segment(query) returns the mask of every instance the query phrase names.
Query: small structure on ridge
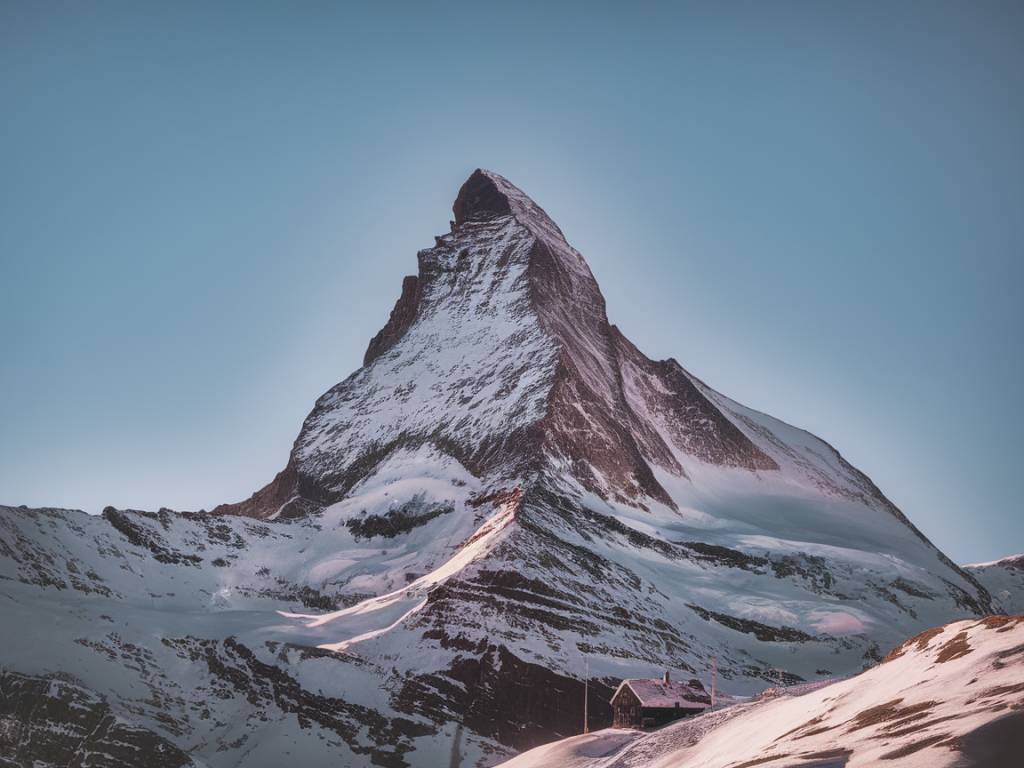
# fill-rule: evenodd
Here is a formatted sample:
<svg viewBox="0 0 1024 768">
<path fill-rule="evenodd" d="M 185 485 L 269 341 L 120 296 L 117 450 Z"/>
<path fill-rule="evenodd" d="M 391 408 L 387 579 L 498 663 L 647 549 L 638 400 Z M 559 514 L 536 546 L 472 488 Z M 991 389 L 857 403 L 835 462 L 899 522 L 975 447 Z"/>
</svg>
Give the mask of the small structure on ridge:
<svg viewBox="0 0 1024 768">
<path fill-rule="evenodd" d="M 662 679 L 624 679 L 610 700 L 613 710 L 613 728 L 654 728 L 685 717 L 701 713 L 711 706 L 710 697 L 698 679 L 692 679 L 687 682 L 670 680 L 670 675 L 667 670 Z"/>
</svg>

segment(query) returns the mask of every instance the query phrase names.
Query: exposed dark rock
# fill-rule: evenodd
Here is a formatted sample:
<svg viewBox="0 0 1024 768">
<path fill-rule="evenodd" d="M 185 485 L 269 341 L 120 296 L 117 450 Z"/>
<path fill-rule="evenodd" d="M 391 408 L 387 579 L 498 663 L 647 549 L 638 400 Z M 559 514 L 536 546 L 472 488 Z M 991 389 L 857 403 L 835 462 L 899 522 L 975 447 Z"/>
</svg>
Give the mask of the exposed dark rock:
<svg viewBox="0 0 1024 768">
<path fill-rule="evenodd" d="M 760 572 L 771 563 L 768 558 L 749 555 L 745 553 L 722 546 L 699 542 L 675 542 L 693 553 L 692 557 L 697 560 L 711 563 L 711 564 L 737 568 L 756 572 Z"/>
<path fill-rule="evenodd" d="M 584 681 L 558 675 L 545 667 L 523 661 L 503 646 L 489 646 L 483 654 L 463 656 L 445 673 L 408 677 L 392 703 L 400 710 L 425 716 L 441 724 L 456 716 L 468 728 L 521 751 L 549 741 L 581 732 L 583 723 Z M 606 681 L 591 679 L 589 705 L 590 727 L 595 730 L 610 725 L 612 717 L 609 701 L 615 688 Z"/>
<path fill-rule="evenodd" d="M 455 508 L 449 504 L 431 504 L 425 503 L 422 496 L 417 496 L 412 500 L 381 515 L 374 514 L 350 519 L 345 524 L 356 539 L 367 539 L 375 537 L 394 538 L 426 524 L 439 516 L 453 512 Z"/>
<path fill-rule="evenodd" d="M 456 227 L 470 221 L 482 221 L 511 213 L 510 201 L 505 193 L 499 190 L 492 176 L 477 168 L 460 189 L 453 206 Z"/>
<path fill-rule="evenodd" d="M 636 387 L 634 396 L 640 398 L 648 411 L 660 417 L 675 445 L 686 453 L 711 464 L 741 467 L 752 470 L 778 470 L 778 464 L 756 446 L 717 408 L 700 392 L 690 377 L 674 359 L 655 362 L 646 357 L 614 326 L 610 327 L 620 368 Z M 674 462 L 662 455 L 660 447 L 651 448 L 648 444 L 649 458 L 659 465 L 671 467 Z"/>
<path fill-rule="evenodd" d="M 317 484 L 301 477 L 292 459 L 284 469 L 278 473 L 270 483 L 254 493 L 249 499 L 236 503 L 219 505 L 212 510 L 212 514 L 234 514 L 260 518 L 265 518 L 276 515 L 286 519 L 304 516 L 316 512 L 329 502 Z"/>
<path fill-rule="evenodd" d="M 768 642 L 804 642 L 816 640 L 815 637 L 792 627 L 773 627 L 748 619 L 735 617 L 709 610 L 693 604 L 688 604 L 689 608 L 706 620 L 713 620 L 731 629 L 749 634 L 753 634 L 757 639 Z"/>
<path fill-rule="evenodd" d="M 205 664 L 215 682 L 210 695 L 221 697 L 243 696 L 257 707 L 273 704 L 287 715 L 295 717 L 304 729 L 313 723 L 338 735 L 354 753 L 368 755 L 372 763 L 387 768 L 404 768 L 410 764 L 405 757 L 412 748 L 411 739 L 436 732 L 430 725 L 405 718 L 388 718 L 373 710 L 341 699 L 317 694 L 306 688 L 281 667 L 264 662 L 249 648 L 233 638 L 215 641 L 187 637 L 163 640 L 165 645 L 190 661 Z M 340 663 L 346 663 L 341 656 L 332 655 Z"/>
<path fill-rule="evenodd" d="M 149 550 L 159 562 L 171 564 L 197 565 L 203 561 L 201 556 L 183 553 L 170 548 L 161 540 L 157 534 L 141 524 L 132 520 L 131 515 L 152 515 L 132 510 L 121 511 L 109 506 L 103 510 L 103 517 L 133 545 Z"/>
<path fill-rule="evenodd" d="M 371 340 L 364 356 L 363 365 L 368 365 L 379 356 L 383 354 L 402 338 L 415 319 L 419 303 L 419 278 L 414 275 L 404 277 L 401 294 L 394 307 L 386 324 Z"/>
<path fill-rule="evenodd" d="M 34 768 L 65 768 L 70 765 L 85 768 L 136 768 L 142 765 L 153 768 L 182 768 L 195 765 L 189 755 L 164 738 L 149 730 L 117 718 L 103 698 L 72 680 L 55 677 L 32 677 L 0 670 L 0 765 Z"/>
<path fill-rule="evenodd" d="M 798 577 L 809 590 L 821 594 L 827 593 L 831 590 L 835 580 L 827 567 L 827 561 L 823 557 L 801 553 L 770 558 L 770 566 L 777 577 L 782 578 Z"/>
</svg>

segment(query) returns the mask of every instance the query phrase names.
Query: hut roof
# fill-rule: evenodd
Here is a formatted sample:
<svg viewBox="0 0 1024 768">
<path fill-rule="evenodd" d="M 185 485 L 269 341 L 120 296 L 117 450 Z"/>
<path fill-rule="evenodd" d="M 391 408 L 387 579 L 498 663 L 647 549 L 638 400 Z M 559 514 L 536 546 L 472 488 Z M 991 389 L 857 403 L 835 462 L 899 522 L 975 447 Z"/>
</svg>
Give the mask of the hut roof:
<svg viewBox="0 0 1024 768">
<path fill-rule="evenodd" d="M 695 679 L 688 682 L 676 681 L 666 682 L 662 679 L 627 679 L 622 681 L 612 698 L 613 702 L 623 687 L 629 687 L 639 700 L 642 707 L 659 708 L 674 708 L 677 702 L 680 709 L 706 709 L 710 704 L 710 699 L 701 683 Z"/>
</svg>

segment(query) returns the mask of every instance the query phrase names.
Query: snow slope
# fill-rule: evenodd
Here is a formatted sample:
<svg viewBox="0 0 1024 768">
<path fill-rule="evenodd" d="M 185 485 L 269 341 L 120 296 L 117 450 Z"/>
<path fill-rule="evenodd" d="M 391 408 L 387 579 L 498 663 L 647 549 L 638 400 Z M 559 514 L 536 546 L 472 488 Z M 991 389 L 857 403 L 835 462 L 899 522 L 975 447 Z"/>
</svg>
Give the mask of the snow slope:
<svg viewBox="0 0 1024 768">
<path fill-rule="evenodd" d="M 896 648 L 882 664 L 858 676 L 800 695 L 777 695 L 684 720 L 652 733 L 610 729 L 535 748 L 503 764 L 505 768 L 664 768 L 737 768 L 741 766 L 918 766 L 926 768 L 945 766 L 1009 766 L 1018 763 L 1024 738 L 1024 616 L 997 616 L 979 621 L 962 621 L 927 631 Z"/>
<path fill-rule="evenodd" d="M 1004 612 L 1016 614 L 1024 612 L 1024 554 L 1018 554 L 990 562 L 974 564 L 964 566 L 964 570 L 973 575 L 990 593 L 995 601 Z"/>
<path fill-rule="evenodd" d="M 929 626 L 997 610 L 984 586 L 938 551 L 870 481 L 820 438 L 727 399 L 672 360 L 650 361 L 608 320 L 601 291 L 585 262 L 543 210 L 502 176 L 477 170 L 457 194 L 451 230 L 418 254 L 418 274 L 407 277 L 388 322 L 369 344 L 363 367 L 321 396 L 302 426 L 285 469 L 250 498 L 207 514 L 108 510 L 97 519 L 75 511 L 2 508 L 0 519 L 0 665 L 41 681 L 67 674 L 119 716 L 213 766 L 279 764 L 282 756 L 341 757 L 347 764 L 434 765 L 461 752 L 465 763 L 486 763 L 578 730 L 582 715 L 582 674 L 589 663 L 592 724 L 610 721 L 607 699 L 622 678 L 659 677 L 667 667 L 681 679 L 705 676 L 715 655 L 723 687 L 737 694 L 755 693 L 771 680 L 812 681 L 858 672 L 905 638 Z"/>
<path fill-rule="evenodd" d="M 777 665 L 802 679 L 858 668 L 912 631 L 962 615 L 981 615 L 993 609 L 986 589 L 937 550 L 875 486 L 825 442 L 799 429 L 730 401 L 672 361 L 650 361 L 608 321 L 599 287 L 585 262 L 543 210 L 505 178 L 478 169 L 458 193 L 452 230 L 418 255 L 419 273 L 407 278 L 387 325 L 370 344 L 364 367 L 320 398 L 298 435 L 289 465 L 270 485 L 245 502 L 219 509 L 236 514 L 300 516 L 343 500 L 392 453 L 426 445 L 458 462 L 479 481 L 482 497 L 522 490 L 510 523 L 481 556 L 446 573 L 447 587 L 431 582 L 429 596 L 387 601 L 398 609 L 342 613 L 315 623 L 324 645 L 389 656 L 423 640 L 424 629 L 443 644 L 458 636 L 469 646 L 498 641 L 522 659 L 567 671 L 582 652 L 598 655 L 597 672 L 610 680 L 670 664 L 690 673 L 704 668 L 715 649 L 724 650 L 723 675 L 748 679 L 748 690 Z M 497 619 L 498 611 L 517 615 L 513 623 Z"/>
<path fill-rule="evenodd" d="M 100 518 L 72 510 L 0 508 L 0 663 L 46 688 L 53 681 L 69 685 L 135 731 L 155 734 L 142 740 L 150 745 L 173 744 L 198 764 L 213 766 L 279 766 L 285 756 L 320 764 L 405 766 L 412 752 L 421 766 L 434 764 L 450 752 L 457 725 L 409 713 L 396 696 L 407 674 L 434 670 L 433 659 L 406 658 L 401 673 L 390 664 L 316 649 L 319 639 L 292 617 L 312 610 L 333 611 L 412 585 L 472 548 L 463 544 L 498 511 L 490 505 L 467 505 L 479 484 L 459 466 L 425 448 L 394 454 L 351 498 L 312 518 L 287 522 L 264 522 L 241 517 L 107 510 Z M 460 737 L 461 749 L 471 761 L 510 753 L 494 741 L 469 733 Z M 23 730 L 60 735 L 66 731 L 64 720 L 37 724 L 24 713 L 14 718 Z M 399 510 L 409 510 L 405 530 L 377 536 L 371 521 L 394 521 Z M 34 740 L 19 753 L 23 764 L 66 764 L 29 749 Z"/>
</svg>

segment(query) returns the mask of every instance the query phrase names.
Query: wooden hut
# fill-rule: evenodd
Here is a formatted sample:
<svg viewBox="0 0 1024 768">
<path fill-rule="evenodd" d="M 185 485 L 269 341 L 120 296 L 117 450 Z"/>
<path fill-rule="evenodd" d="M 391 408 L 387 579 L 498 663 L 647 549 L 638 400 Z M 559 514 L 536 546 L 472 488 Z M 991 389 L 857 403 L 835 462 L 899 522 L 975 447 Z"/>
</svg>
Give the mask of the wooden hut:
<svg viewBox="0 0 1024 768">
<path fill-rule="evenodd" d="M 652 728 L 702 712 L 710 706 L 710 698 L 700 681 L 693 679 L 687 682 L 678 682 L 670 680 L 670 675 L 667 670 L 662 679 L 624 679 L 610 700 L 613 710 L 613 728 Z"/>
</svg>

